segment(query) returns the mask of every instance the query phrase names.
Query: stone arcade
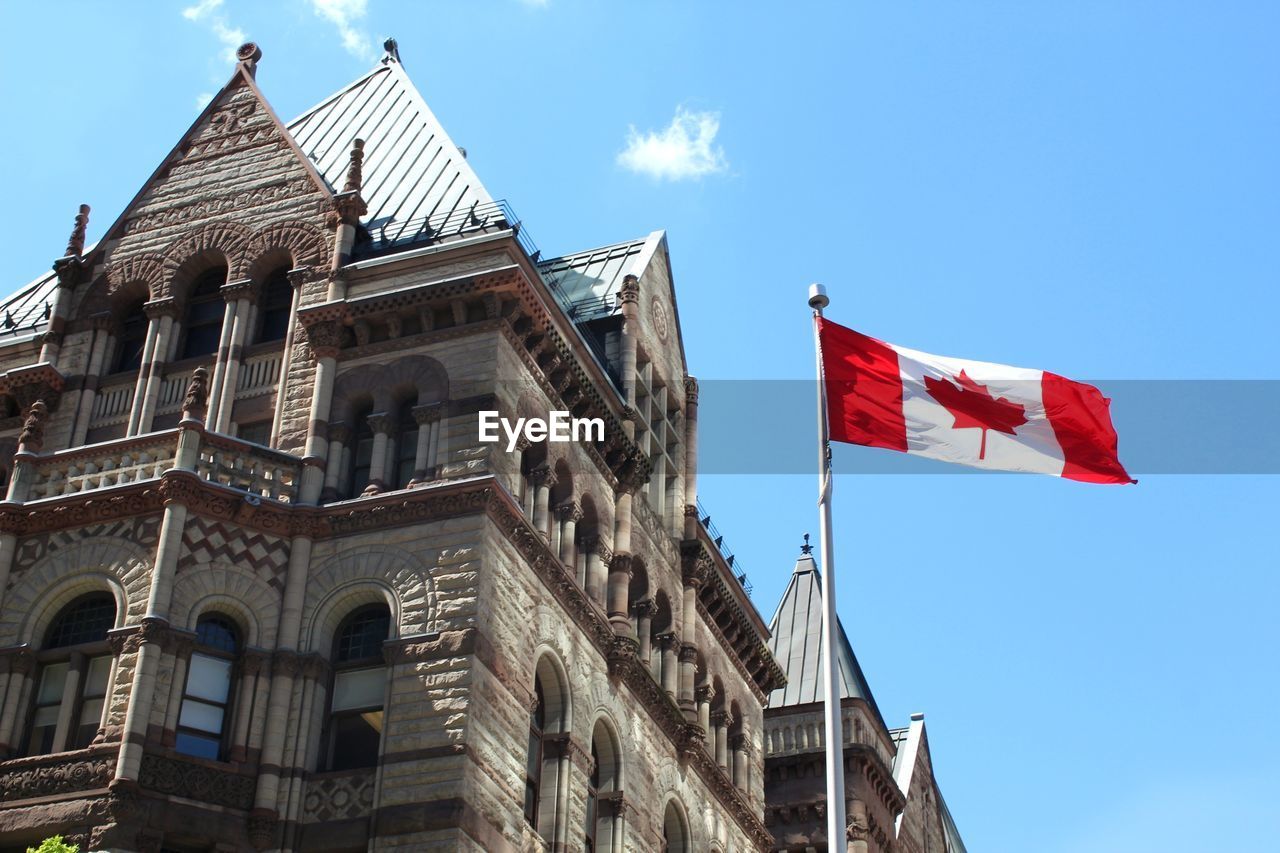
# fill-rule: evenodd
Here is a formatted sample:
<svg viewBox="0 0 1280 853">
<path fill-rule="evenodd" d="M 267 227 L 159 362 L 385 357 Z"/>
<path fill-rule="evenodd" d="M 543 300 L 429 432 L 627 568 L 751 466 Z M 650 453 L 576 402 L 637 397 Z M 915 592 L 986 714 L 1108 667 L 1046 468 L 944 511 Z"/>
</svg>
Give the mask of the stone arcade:
<svg viewBox="0 0 1280 853">
<path fill-rule="evenodd" d="M 796 753 L 764 708 L 786 681 L 765 626 L 697 508 L 697 384 L 686 370 L 664 233 L 548 261 L 532 245 L 508 205 L 492 199 L 409 80 L 393 44 L 375 69 L 286 126 L 257 89 L 258 48 L 242 46 L 236 71 L 96 245 L 84 245 L 90 209 L 82 205 L 62 258 L 4 305 L 0 342 L 0 455 L 7 498 L 0 506 L 0 850 L 19 850 L 57 832 L 89 851 L 391 850 L 738 851 L 797 849 L 766 825 L 766 756 Z M 490 409 L 516 419 L 561 410 L 605 423 L 601 442 L 517 444 L 515 453 L 477 439 L 477 414 Z M 878 776 L 874 818 L 873 850 L 942 850 L 894 837 L 891 812 L 911 800 Z M 899 742 L 876 730 L 878 761 L 891 765 Z M 813 792 L 794 785 L 788 809 L 813 808 Z M 925 765 L 920 789 L 936 792 Z"/>
</svg>

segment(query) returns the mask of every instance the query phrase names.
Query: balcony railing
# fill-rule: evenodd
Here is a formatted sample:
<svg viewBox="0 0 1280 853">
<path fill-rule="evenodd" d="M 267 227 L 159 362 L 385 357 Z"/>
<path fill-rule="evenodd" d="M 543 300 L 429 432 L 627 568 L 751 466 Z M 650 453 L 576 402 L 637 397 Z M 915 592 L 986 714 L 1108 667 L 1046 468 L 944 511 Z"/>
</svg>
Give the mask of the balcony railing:
<svg viewBox="0 0 1280 853">
<path fill-rule="evenodd" d="M 84 493 L 156 479 L 174 466 L 181 429 L 174 429 L 86 446 L 39 457 L 33 463 L 34 470 L 27 501 Z M 204 433 L 198 447 L 195 473 L 204 480 L 221 484 L 248 494 L 285 503 L 296 503 L 301 478 L 302 462 L 291 455 L 219 434 Z"/>
<path fill-rule="evenodd" d="M 707 532 L 745 592 L 750 595 L 753 589 L 745 571 L 731 550 L 724 542 L 724 537 L 712 522 L 710 514 L 700 500 L 697 500 L 697 510 L 700 523 Z"/>
<path fill-rule="evenodd" d="M 482 233 L 511 230 L 524 251 L 536 263 L 540 258 L 540 252 L 525 231 L 518 217 L 504 199 L 484 204 L 476 203 L 468 207 L 441 212 L 425 217 L 398 222 L 392 221 L 370 226 L 370 241 L 357 249 L 362 254 L 379 254 L 391 249 L 434 244 Z"/>
</svg>

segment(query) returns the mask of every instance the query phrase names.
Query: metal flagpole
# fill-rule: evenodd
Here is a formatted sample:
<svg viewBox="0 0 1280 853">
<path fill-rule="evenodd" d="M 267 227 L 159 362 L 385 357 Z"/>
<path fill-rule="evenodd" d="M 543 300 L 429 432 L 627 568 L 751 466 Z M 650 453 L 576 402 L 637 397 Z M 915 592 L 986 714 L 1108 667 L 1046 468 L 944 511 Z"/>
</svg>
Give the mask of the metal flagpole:
<svg viewBox="0 0 1280 853">
<path fill-rule="evenodd" d="M 825 287 L 815 283 L 810 286 L 808 303 L 813 312 L 818 388 L 819 475 L 820 487 L 820 545 L 823 609 L 823 629 L 821 643 L 822 668 L 825 690 L 825 717 L 827 829 L 828 849 L 831 853 L 845 853 L 846 848 L 843 740 L 840 675 L 837 650 L 838 624 L 836 613 L 835 573 L 831 520 L 832 486 L 827 399 L 819 324 L 824 309 L 829 303 Z"/>
</svg>

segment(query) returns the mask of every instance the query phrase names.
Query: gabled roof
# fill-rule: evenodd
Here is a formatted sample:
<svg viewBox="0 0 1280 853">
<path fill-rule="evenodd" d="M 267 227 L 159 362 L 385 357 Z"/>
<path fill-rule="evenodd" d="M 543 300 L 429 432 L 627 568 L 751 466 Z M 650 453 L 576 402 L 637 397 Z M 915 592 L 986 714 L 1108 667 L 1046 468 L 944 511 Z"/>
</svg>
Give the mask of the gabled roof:
<svg viewBox="0 0 1280 853">
<path fill-rule="evenodd" d="M 373 236 L 389 245 L 422 237 L 421 226 L 429 222 L 434 233 L 465 224 L 470 214 L 493 207 L 492 198 L 421 96 L 397 59 L 388 54 L 375 69 L 290 122 L 287 128 L 304 153 L 335 191 L 344 184 L 352 143 L 357 137 L 365 141 L 361 195 L 369 210 L 362 220 Z"/>
<path fill-rule="evenodd" d="M 786 675 L 786 685 L 771 692 L 768 701 L 769 709 L 825 701 L 825 687 L 822 675 L 821 642 L 823 619 L 822 594 L 819 570 L 811 554 L 803 553 L 797 560 L 790 581 L 769 627 L 771 634 L 770 649 Z M 841 698 L 858 698 L 868 703 L 879 718 L 879 712 L 869 686 L 853 652 L 842 625 L 838 625 L 838 660 L 842 689 Z"/>
<path fill-rule="evenodd" d="M 620 307 L 617 296 L 626 275 L 641 276 L 665 237 L 665 231 L 658 230 L 644 238 L 601 247 L 543 261 L 538 264 L 539 271 L 572 319 L 580 323 L 617 313 Z"/>
<path fill-rule="evenodd" d="M 924 714 L 914 712 L 909 726 L 890 730 L 890 735 L 894 742 L 895 750 L 892 772 L 896 783 L 904 795 L 909 797 L 913 774 L 921 748 L 928 750 L 925 737 Z M 943 832 L 945 847 L 944 853 L 968 853 L 953 818 L 945 802 L 935 777 L 932 782 Z M 901 830 L 903 815 L 901 812 L 895 820 L 895 833 Z"/>
</svg>

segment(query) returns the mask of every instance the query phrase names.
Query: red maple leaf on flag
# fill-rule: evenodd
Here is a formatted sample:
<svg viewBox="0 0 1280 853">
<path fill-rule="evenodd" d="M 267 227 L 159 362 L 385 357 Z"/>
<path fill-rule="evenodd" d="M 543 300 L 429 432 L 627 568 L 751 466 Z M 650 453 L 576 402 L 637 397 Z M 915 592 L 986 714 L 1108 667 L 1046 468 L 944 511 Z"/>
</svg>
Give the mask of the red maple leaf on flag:
<svg viewBox="0 0 1280 853">
<path fill-rule="evenodd" d="M 979 460 L 985 458 L 986 433 L 988 429 L 1011 435 L 1016 434 L 1016 427 L 1027 423 L 1024 406 L 1003 397 L 994 398 L 986 386 L 976 383 L 962 370 L 956 378 L 958 386 L 946 380 L 925 376 L 924 381 L 926 389 L 931 396 L 954 416 L 953 429 L 978 428 L 982 430 Z"/>
</svg>

